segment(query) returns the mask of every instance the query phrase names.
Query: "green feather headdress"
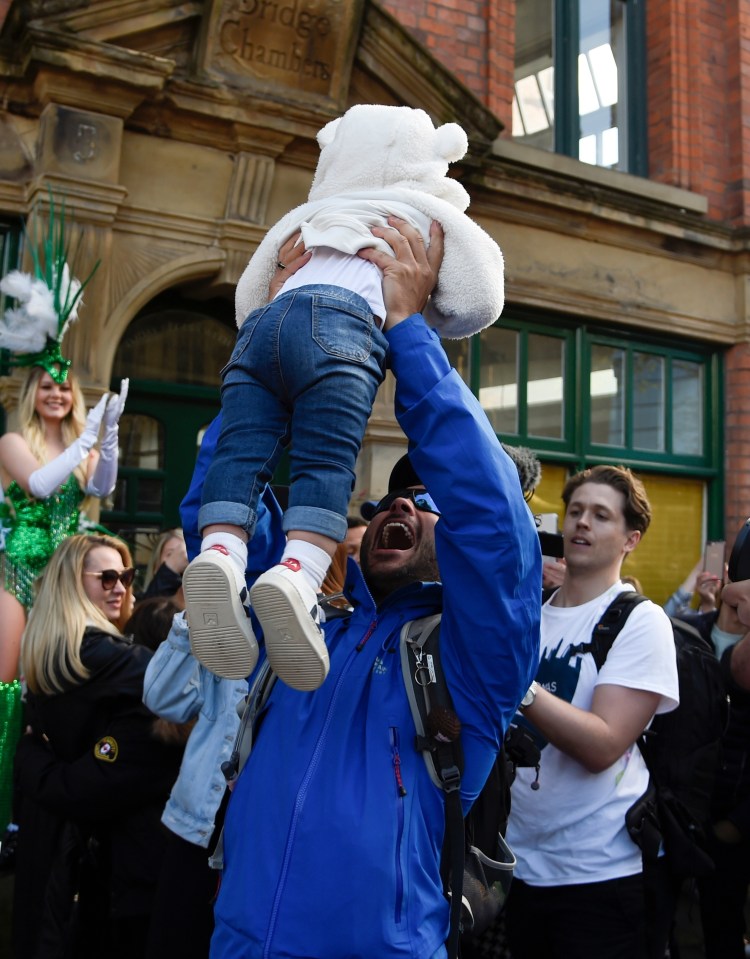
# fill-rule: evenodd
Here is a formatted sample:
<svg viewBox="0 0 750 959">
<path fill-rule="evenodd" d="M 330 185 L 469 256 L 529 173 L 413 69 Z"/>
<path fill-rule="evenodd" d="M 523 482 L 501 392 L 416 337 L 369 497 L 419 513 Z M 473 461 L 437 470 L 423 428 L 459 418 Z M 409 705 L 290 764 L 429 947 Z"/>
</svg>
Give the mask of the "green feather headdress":
<svg viewBox="0 0 750 959">
<path fill-rule="evenodd" d="M 75 266 L 80 254 L 82 235 L 79 231 L 71 258 L 70 240 L 66 233 L 66 214 L 64 197 L 57 207 L 51 190 L 49 196 L 49 213 L 46 228 L 42 227 L 37 209 L 32 213 L 30 224 L 25 233 L 33 263 L 34 275 L 13 270 L 0 281 L 0 291 L 16 300 L 16 306 L 6 310 L 0 321 L 0 348 L 11 352 L 10 364 L 14 366 L 41 366 L 59 384 L 66 380 L 70 363 L 61 353 L 61 343 L 70 323 L 76 319 L 81 305 L 83 291 L 100 265 L 98 260 L 84 281 L 79 281 L 72 275 L 71 268 Z"/>
</svg>

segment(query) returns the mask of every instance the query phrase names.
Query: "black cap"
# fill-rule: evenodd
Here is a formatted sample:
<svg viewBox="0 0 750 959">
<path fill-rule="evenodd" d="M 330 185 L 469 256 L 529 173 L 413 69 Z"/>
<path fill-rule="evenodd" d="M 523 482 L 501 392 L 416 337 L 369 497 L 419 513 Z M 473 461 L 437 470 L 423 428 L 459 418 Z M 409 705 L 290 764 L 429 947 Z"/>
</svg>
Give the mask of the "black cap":
<svg viewBox="0 0 750 959">
<path fill-rule="evenodd" d="M 396 490 L 404 489 L 415 486 L 424 486 L 422 482 L 413 466 L 408 454 L 404 454 L 396 463 L 392 469 L 389 480 L 388 491 L 390 493 Z"/>
<path fill-rule="evenodd" d="M 411 487 L 424 485 L 417 474 L 412 464 L 408 454 L 404 454 L 394 465 L 391 472 L 388 485 L 388 493 Z M 360 508 L 360 515 L 369 522 L 375 512 L 377 501 L 365 501 Z"/>
</svg>

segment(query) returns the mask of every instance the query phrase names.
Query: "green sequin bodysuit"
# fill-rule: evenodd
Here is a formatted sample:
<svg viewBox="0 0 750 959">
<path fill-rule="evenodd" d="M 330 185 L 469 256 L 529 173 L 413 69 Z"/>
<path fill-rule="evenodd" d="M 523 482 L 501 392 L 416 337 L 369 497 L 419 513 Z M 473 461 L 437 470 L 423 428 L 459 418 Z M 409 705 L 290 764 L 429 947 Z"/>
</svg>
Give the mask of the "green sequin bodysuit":
<svg viewBox="0 0 750 959">
<path fill-rule="evenodd" d="M 16 482 L 10 483 L 0 506 L 0 571 L 5 590 L 17 598 L 27 611 L 32 606 L 34 583 L 63 539 L 79 532 L 80 508 L 84 495 L 75 477 L 72 473 L 63 485 L 47 499 L 30 498 Z"/>
<path fill-rule="evenodd" d="M 17 743 L 21 734 L 22 711 L 21 696 L 21 684 L 17 679 L 9 683 L 0 682 L 0 835 L 11 820 L 12 811 L 13 761 Z"/>
</svg>

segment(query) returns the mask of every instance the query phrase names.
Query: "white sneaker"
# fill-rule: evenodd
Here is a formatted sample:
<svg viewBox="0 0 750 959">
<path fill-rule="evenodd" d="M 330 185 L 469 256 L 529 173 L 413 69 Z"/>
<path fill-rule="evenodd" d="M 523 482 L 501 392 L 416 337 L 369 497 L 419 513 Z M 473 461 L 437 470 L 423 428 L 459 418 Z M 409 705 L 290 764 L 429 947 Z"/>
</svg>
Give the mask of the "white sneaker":
<svg viewBox="0 0 750 959">
<path fill-rule="evenodd" d="M 253 671 L 258 659 L 258 646 L 238 588 L 234 567 L 227 551 L 222 546 L 214 546 L 198 555 L 185 569 L 182 580 L 191 647 L 194 656 L 209 670 L 219 676 L 230 679 L 243 679 Z"/>
<path fill-rule="evenodd" d="M 316 593 L 306 580 L 297 560 L 290 559 L 273 567 L 258 578 L 250 591 L 251 604 L 262 626 L 268 659 L 273 670 L 284 683 L 293 688 L 306 691 L 317 689 L 324 682 L 329 670 L 329 656 L 319 624 L 319 612 Z"/>
</svg>

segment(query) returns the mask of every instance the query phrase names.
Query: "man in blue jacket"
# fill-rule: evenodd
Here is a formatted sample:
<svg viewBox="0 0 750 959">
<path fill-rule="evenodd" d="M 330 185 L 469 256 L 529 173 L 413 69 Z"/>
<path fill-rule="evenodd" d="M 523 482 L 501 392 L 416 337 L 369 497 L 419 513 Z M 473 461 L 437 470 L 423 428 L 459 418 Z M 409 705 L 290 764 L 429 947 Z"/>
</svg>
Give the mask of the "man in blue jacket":
<svg viewBox="0 0 750 959">
<path fill-rule="evenodd" d="M 396 415 L 410 442 L 411 483 L 381 501 L 362 543 L 362 571 L 349 562 L 346 590 L 354 613 L 324 624 L 332 669 L 321 689 L 305 694 L 278 682 L 273 688 L 251 753 L 233 791 L 225 821 L 224 870 L 215 913 L 211 958 L 336 959 L 403 957 L 430 959 L 444 957 L 450 917 L 438 870 L 444 830 L 444 802 L 414 744 L 414 727 L 398 656 L 401 628 L 410 620 L 442 611 L 441 647 L 445 673 L 461 723 L 465 765 L 461 798 L 466 811 L 485 783 L 509 721 L 534 676 L 538 661 L 541 559 L 534 522 L 522 495 L 516 468 L 503 449 L 478 402 L 450 366 L 440 342 L 419 314 L 435 283 L 442 254 L 442 233 L 435 223 L 427 251 L 417 232 L 395 218 L 389 228 L 372 230 L 393 246 L 394 258 L 371 250 L 360 253 L 382 269 L 390 365 L 396 377 Z"/>
</svg>

